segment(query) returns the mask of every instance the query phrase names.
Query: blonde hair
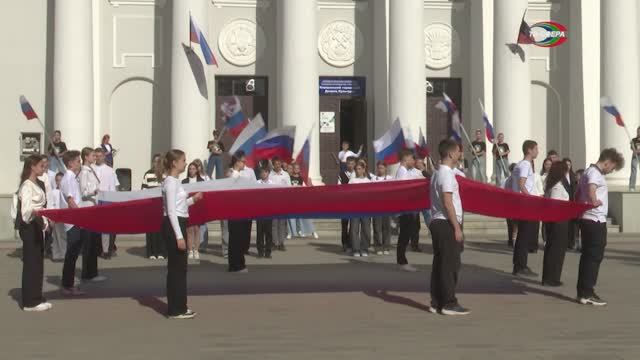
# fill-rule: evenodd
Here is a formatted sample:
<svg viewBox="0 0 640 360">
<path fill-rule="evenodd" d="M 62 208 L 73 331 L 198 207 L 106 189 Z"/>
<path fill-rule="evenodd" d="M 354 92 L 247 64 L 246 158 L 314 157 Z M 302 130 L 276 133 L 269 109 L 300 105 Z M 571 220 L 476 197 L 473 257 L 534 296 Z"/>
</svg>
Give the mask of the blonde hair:
<svg viewBox="0 0 640 360">
<path fill-rule="evenodd" d="M 185 153 L 181 150 L 177 149 L 173 149 L 168 151 L 162 159 L 161 166 L 156 171 L 156 175 L 158 180 L 163 179 L 164 175 L 168 175 L 173 167 L 174 162 L 184 157 L 185 157 Z"/>
</svg>

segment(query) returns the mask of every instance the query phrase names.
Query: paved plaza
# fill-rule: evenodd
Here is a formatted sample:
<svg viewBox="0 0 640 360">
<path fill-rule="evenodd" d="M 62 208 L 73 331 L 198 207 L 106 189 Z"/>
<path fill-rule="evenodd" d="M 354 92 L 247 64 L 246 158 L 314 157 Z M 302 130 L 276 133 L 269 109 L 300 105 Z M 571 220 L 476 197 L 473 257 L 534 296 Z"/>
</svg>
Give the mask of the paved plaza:
<svg viewBox="0 0 640 360">
<path fill-rule="evenodd" d="M 417 273 L 399 272 L 395 266 L 395 255 L 354 259 L 341 254 L 336 237 L 317 240 L 291 240 L 287 252 L 276 252 L 271 260 L 248 257 L 249 274 L 230 274 L 216 248 L 189 267 L 189 304 L 199 314 L 194 320 L 167 320 L 163 314 L 166 305 L 164 295 L 165 263 L 143 258 L 144 250 L 140 238 L 123 238 L 117 256 L 109 261 L 99 260 L 100 272 L 110 278 L 107 283 L 84 286 L 89 295 L 74 299 L 61 298 L 58 293 L 62 264 L 45 261 L 45 296 L 55 305 L 52 311 L 41 313 L 23 313 L 18 306 L 21 264 L 18 252 L 5 242 L 0 250 L 0 283 L 5 295 L 0 303 L 0 347 L 3 359 L 348 359 L 638 359 L 640 323 L 640 245 L 631 238 L 609 240 L 597 291 L 610 305 L 603 308 L 580 306 L 573 302 L 579 254 L 568 252 L 563 273 L 564 286 L 559 288 L 541 287 L 538 282 L 511 277 L 511 254 L 504 241 L 487 239 L 467 240 L 458 295 L 462 304 L 474 312 L 466 317 L 448 317 L 427 313 L 431 245 L 424 244 L 425 254 L 409 253 L 409 260 L 420 269 Z M 542 254 L 530 254 L 530 265 L 534 271 L 541 272 Z"/>
</svg>

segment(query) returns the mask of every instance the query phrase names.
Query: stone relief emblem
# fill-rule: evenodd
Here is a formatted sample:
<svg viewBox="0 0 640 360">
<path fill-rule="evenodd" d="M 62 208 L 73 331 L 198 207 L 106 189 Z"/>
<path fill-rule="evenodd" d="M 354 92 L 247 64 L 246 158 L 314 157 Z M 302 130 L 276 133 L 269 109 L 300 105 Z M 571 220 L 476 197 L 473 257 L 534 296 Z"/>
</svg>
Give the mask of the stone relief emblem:
<svg viewBox="0 0 640 360">
<path fill-rule="evenodd" d="M 320 32 L 318 40 L 318 51 L 323 60 L 329 64 L 336 67 L 344 67 L 353 64 L 360 55 L 363 47 L 363 38 L 362 34 L 353 23 L 345 21 L 339 20 L 327 24 Z"/>
<path fill-rule="evenodd" d="M 460 47 L 458 34 L 450 25 L 442 23 L 433 23 L 424 28 L 425 63 L 428 67 L 434 69 L 443 69 L 449 67 L 452 63 L 454 58 L 459 55 Z"/>
<path fill-rule="evenodd" d="M 235 19 L 224 26 L 219 35 L 218 40 L 218 45 L 221 55 L 230 63 L 239 66 L 247 66 L 253 64 L 261 56 L 265 46 L 265 36 L 263 30 L 253 21 L 246 19 Z"/>
</svg>

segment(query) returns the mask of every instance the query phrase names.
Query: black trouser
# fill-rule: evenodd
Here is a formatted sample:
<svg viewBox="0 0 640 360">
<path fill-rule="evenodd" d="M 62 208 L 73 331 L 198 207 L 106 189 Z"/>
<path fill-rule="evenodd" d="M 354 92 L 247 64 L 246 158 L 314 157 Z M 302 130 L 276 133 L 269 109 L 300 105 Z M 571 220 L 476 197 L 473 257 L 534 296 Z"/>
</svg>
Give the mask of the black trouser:
<svg viewBox="0 0 640 360">
<path fill-rule="evenodd" d="M 257 230 L 256 237 L 257 235 L 256 244 L 259 254 L 270 254 L 273 243 L 272 230 L 272 220 L 256 220 Z"/>
<path fill-rule="evenodd" d="M 568 231 L 569 241 L 568 248 L 573 249 L 575 248 L 576 244 L 576 236 L 579 224 L 579 220 L 572 220 L 569 222 Z"/>
<path fill-rule="evenodd" d="M 410 214 L 404 214 L 399 217 L 399 224 L 400 230 L 398 239 L 397 250 L 397 264 L 402 265 L 408 264 L 406 256 L 406 249 L 411 237 L 415 234 L 416 230 L 415 228 L 417 224 L 415 220 L 416 214 L 412 213 Z"/>
<path fill-rule="evenodd" d="M 253 221 L 252 220 L 248 220 L 248 224 L 244 225 L 247 226 L 247 231 L 249 235 L 247 238 L 245 243 L 244 244 L 243 252 L 246 253 L 248 253 L 250 249 L 250 240 L 252 229 L 252 225 Z"/>
<path fill-rule="evenodd" d="M 390 250 L 390 241 L 391 219 L 389 216 L 379 217 L 373 218 L 374 244 L 377 250 Z"/>
<path fill-rule="evenodd" d="M 19 234 L 23 242 L 23 258 L 22 281 L 22 307 L 34 307 L 46 301 L 42 294 L 44 262 L 44 242 L 42 228 L 34 221 L 28 224 L 23 223 L 19 230 Z"/>
<path fill-rule="evenodd" d="M 83 280 L 87 279 L 91 279 L 98 276 L 98 254 L 101 253 L 101 234 L 82 229 L 80 235 L 84 238 L 83 243 L 83 247 L 82 272 L 81 277 Z"/>
<path fill-rule="evenodd" d="M 167 257 L 167 252 L 165 242 L 162 238 L 162 233 L 158 232 L 159 233 L 146 233 L 146 253 L 147 257 L 154 256 L 160 256 Z"/>
<path fill-rule="evenodd" d="M 528 250 L 532 252 L 537 252 L 538 248 L 539 240 L 540 226 L 540 222 L 534 222 L 535 229 L 532 229 L 531 232 L 532 232 L 531 236 L 529 240 L 529 246 Z"/>
<path fill-rule="evenodd" d="M 516 225 L 516 223 L 515 221 L 510 219 L 506 219 L 507 224 L 508 236 L 508 243 L 513 243 L 514 239 L 513 240 L 514 225 Z"/>
<path fill-rule="evenodd" d="M 53 239 L 52 230 L 49 230 L 44 233 L 44 246 L 45 254 L 49 254 L 47 256 L 51 255 L 52 251 L 52 247 Z"/>
<path fill-rule="evenodd" d="M 84 238 L 82 234 L 82 230 L 75 226 L 67 231 L 66 232 L 67 249 L 66 250 L 63 268 L 62 283 L 63 288 L 70 288 L 74 287 L 74 280 L 76 263 L 77 259 L 82 251 Z M 84 268 L 84 261 L 83 266 Z"/>
<path fill-rule="evenodd" d="M 251 232 L 251 220 L 228 220 L 229 234 L 229 248 L 228 259 L 229 271 L 233 272 L 242 270 L 246 268 L 244 255 L 247 244 L 250 240 Z"/>
<path fill-rule="evenodd" d="M 187 250 L 178 249 L 176 235 L 168 217 L 164 217 L 163 222 L 162 237 L 165 239 L 168 258 L 167 263 L 167 270 L 166 287 L 168 308 L 167 315 L 172 316 L 183 314 L 187 312 L 187 261 L 188 255 Z M 188 218 L 178 217 L 180 229 L 183 237 L 185 237 Z"/>
<path fill-rule="evenodd" d="M 342 245 L 344 249 L 349 249 L 352 247 L 350 238 L 349 227 L 349 219 L 341 219 L 341 231 L 342 229 L 341 237 Z"/>
<path fill-rule="evenodd" d="M 429 227 L 431 234 L 433 246 L 433 260 L 430 286 L 431 290 L 432 305 L 438 308 L 455 305 L 457 305 L 457 300 L 455 294 L 455 290 L 461 265 L 461 255 L 460 257 L 461 244 L 457 242 L 456 243 L 453 226 L 448 220 L 436 219 L 431 221 Z"/>
<path fill-rule="evenodd" d="M 546 236 L 545 249 L 543 260 L 542 282 L 546 283 L 560 282 L 565 255 L 569 243 L 568 232 L 569 222 L 557 222 L 553 223 L 545 223 Z"/>
<path fill-rule="evenodd" d="M 539 222 L 525 221 L 518 221 L 518 233 L 517 235 L 513 253 L 513 259 L 514 271 L 519 271 L 527 268 L 528 252 L 530 245 L 534 240 L 531 239 L 536 237 L 536 231 L 538 230 Z"/>
<path fill-rule="evenodd" d="M 421 226 L 421 223 L 419 214 L 416 214 L 415 219 L 415 223 L 414 231 L 410 238 L 410 243 L 412 247 L 413 248 L 417 248 L 419 244 L 419 234 Z"/>
<path fill-rule="evenodd" d="M 594 295 L 594 288 L 597 282 L 600 265 L 604 256 L 604 252 L 607 242 L 607 233 L 606 222 L 601 223 L 583 219 L 580 222 L 581 233 L 582 237 L 581 254 L 579 266 L 579 273 L 577 287 L 577 293 L 578 297 L 586 297 Z"/>
<path fill-rule="evenodd" d="M 114 252 L 117 248 L 115 244 L 116 236 L 116 234 L 109 234 L 109 252 Z"/>
</svg>

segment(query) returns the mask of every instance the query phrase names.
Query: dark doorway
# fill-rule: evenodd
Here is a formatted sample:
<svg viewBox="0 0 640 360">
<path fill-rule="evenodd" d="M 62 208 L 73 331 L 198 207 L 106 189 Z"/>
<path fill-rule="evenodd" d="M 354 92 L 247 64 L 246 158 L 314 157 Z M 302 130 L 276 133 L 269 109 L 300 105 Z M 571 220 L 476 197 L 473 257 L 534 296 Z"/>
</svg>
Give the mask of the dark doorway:
<svg viewBox="0 0 640 360">
<path fill-rule="evenodd" d="M 234 103 L 236 97 L 240 102 L 244 115 L 251 119 L 260 112 L 265 122 L 265 126 L 269 129 L 268 112 L 268 78 L 256 76 L 216 76 L 215 81 L 216 95 L 215 108 L 212 112 L 214 115 L 215 128 L 221 130 L 223 129 L 225 123 L 226 117 L 222 110 L 223 104 L 228 103 Z M 227 133 L 223 136 L 222 143 L 227 151 L 230 149 L 235 139 Z M 224 164 L 228 164 L 230 159 L 229 155 L 225 153 Z"/>
<path fill-rule="evenodd" d="M 432 150 L 431 155 L 435 162 L 439 161 L 439 156 L 436 150 L 440 141 L 451 136 L 449 132 L 451 120 L 448 115 L 435 107 L 438 102 L 444 99 L 443 93 L 446 93 L 456 105 L 460 114 L 462 120 L 462 82 L 460 78 L 427 78 L 427 118 L 425 122 L 427 142 Z"/>
<path fill-rule="evenodd" d="M 367 125 L 366 102 L 365 97 L 339 96 L 320 96 L 320 108 L 321 116 L 329 117 L 334 116 L 334 121 L 335 125 L 333 129 L 321 125 L 320 130 L 320 171 L 324 184 L 336 184 L 339 171 L 339 165 L 337 162 L 337 155 L 340 150 L 341 141 L 349 141 L 352 145 L 352 150 L 356 153 L 361 144 L 365 146 L 363 150 L 363 155 L 366 155 L 367 135 Z"/>
</svg>

